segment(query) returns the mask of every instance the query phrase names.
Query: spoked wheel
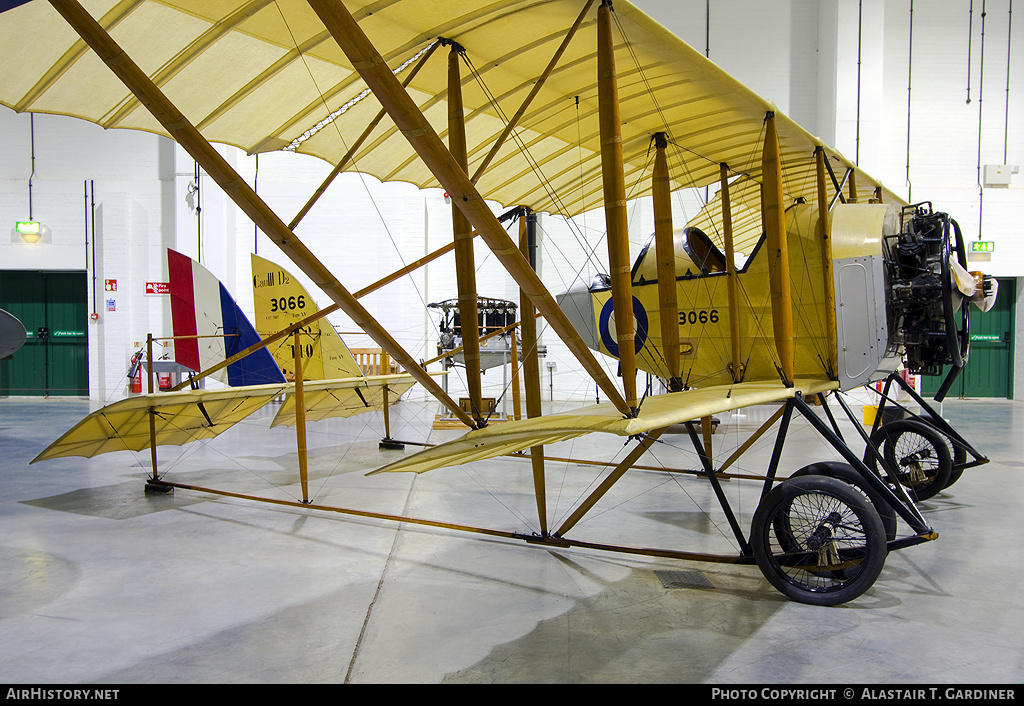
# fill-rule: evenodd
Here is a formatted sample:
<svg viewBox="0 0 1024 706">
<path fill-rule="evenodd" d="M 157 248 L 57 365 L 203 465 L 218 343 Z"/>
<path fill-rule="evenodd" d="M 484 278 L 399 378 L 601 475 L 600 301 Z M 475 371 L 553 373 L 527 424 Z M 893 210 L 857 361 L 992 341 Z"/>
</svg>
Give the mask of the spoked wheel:
<svg viewBox="0 0 1024 706">
<path fill-rule="evenodd" d="M 763 574 L 772 585 L 789 598 L 804 603 L 827 606 L 842 604 L 858 597 L 874 584 L 884 564 L 887 548 L 883 525 L 871 502 L 860 492 L 843 481 L 818 475 L 807 475 L 788 479 L 768 493 L 757 508 L 752 522 L 751 547 L 756 561 Z"/>
<path fill-rule="evenodd" d="M 945 439 L 931 426 L 919 421 L 906 419 L 893 421 L 878 428 L 870 437 L 870 442 L 881 454 L 886 463 L 895 471 L 897 479 L 907 490 L 913 500 L 918 501 L 930 498 L 949 485 L 953 464 Z M 868 452 L 865 462 L 884 475 L 875 455 Z"/>
<path fill-rule="evenodd" d="M 961 444 L 955 441 L 948 435 L 924 417 L 920 421 L 929 425 L 940 437 L 943 441 L 950 455 L 952 462 L 952 467 L 950 475 L 945 487 L 947 488 L 953 485 L 963 474 L 967 460 L 967 452 Z"/>
<path fill-rule="evenodd" d="M 826 461 L 808 465 L 794 472 L 790 477 L 797 477 L 811 475 L 819 475 L 837 479 L 848 483 L 868 498 L 878 514 L 883 526 L 886 539 L 893 540 L 896 536 L 898 519 L 896 510 L 879 492 L 867 484 L 854 467 L 849 464 L 835 461 Z"/>
</svg>

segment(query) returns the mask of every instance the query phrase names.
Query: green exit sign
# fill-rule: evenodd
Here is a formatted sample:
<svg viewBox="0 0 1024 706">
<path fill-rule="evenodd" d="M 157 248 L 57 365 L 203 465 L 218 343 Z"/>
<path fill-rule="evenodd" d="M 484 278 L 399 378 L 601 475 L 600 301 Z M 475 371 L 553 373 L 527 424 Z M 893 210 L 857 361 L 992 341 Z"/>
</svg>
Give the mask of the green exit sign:
<svg viewBox="0 0 1024 706">
<path fill-rule="evenodd" d="M 33 234 L 37 235 L 41 233 L 41 226 L 39 222 L 27 221 L 16 222 L 16 231 L 20 234 Z"/>
<path fill-rule="evenodd" d="M 977 253 L 990 253 L 994 252 L 995 246 L 994 241 L 971 241 L 971 251 Z"/>
</svg>

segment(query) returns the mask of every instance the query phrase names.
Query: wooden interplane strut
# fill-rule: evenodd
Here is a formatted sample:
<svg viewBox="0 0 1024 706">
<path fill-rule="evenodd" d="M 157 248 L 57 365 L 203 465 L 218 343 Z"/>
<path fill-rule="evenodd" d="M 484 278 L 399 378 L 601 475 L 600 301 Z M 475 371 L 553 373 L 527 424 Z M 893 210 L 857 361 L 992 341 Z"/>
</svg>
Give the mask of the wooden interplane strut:
<svg viewBox="0 0 1024 706">
<path fill-rule="evenodd" d="M 533 304 L 525 292 L 521 292 L 520 305 L 521 334 L 523 357 L 523 374 L 526 391 L 526 410 L 528 419 L 542 416 L 538 340 L 535 311 Z M 536 502 L 541 531 L 545 536 L 548 532 L 547 519 L 544 447 L 540 445 L 531 447 L 530 452 Z M 534 224 L 533 215 L 524 207 L 520 217 L 519 228 L 520 250 L 529 261 L 529 248 L 531 244 L 531 230 Z M 513 338 L 513 352 L 516 345 Z"/>
<path fill-rule="evenodd" d="M 672 392 L 682 390 L 680 364 L 680 344 L 678 319 L 674 229 L 672 216 L 671 191 L 666 153 L 668 137 L 663 133 L 656 133 L 655 138 L 656 150 L 652 184 L 658 288 L 660 305 L 659 309 L 662 346 L 663 353 L 669 373 L 669 387 Z"/>
<path fill-rule="evenodd" d="M 774 113 L 769 113 L 767 117 L 762 160 L 762 212 L 768 248 L 770 284 L 774 337 L 779 360 L 779 372 L 785 384 L 793 385 L 795 365 L 792 306 L 785 208 L 782 184 L 782 164 Z"/>
<path fill-rule="evenodd" d="M 475 276 L 475 264 L 472 226 L 454 201 L 452 205 L 453 239 L 455 247 L 456 276 L 458 295 L 458 306 L 463 342 L 466 378 L 470 401 L 470 413 L 478 427 L 486 424 L 486 418 L 483 412 L 479 338 L 478 301 Z M 453 42 L 450 47 L 448 61 L 448 128 L 449 150 L 463 172 L 468 174 L 468 158 L 460 68 L 463 48 Z"/>
<path fill-rule="evenodd" d="M 303 382 L 303 362 L 301 336 L 302 332 L 296 329 L 293 342 L 295 371 L 294 376 L 294 399 L 296 419 L 296 429 L 298 461 L 302 499 L 304 503 L 309 503 L 308 486 L 307 459 L 307 446 L 305 422 L 305 406 Z"/>
<path fill-rule="evenodd" d="M 603 0 L 598 11 L 598 49 L 597 56 L 600 139 L 606 233 L 618 355 L 626 403 L 634 416 L 637 408 L 634 318 L 625 188 L 618 99 L 610 2 Z"/>
</svg>

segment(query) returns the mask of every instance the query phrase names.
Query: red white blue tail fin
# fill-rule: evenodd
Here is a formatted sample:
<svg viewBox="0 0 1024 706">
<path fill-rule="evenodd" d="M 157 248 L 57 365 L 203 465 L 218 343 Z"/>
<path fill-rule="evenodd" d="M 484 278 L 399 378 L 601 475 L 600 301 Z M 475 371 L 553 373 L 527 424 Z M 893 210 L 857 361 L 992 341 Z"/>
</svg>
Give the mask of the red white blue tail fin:
<svg viewBox="0 0 1024 706">
<path fill-rule="evenodd" d="M 261 341 L 255 329 L 219 280 L 201 265 L 188 257 L 168 249 L 169 282 L 173 327 L 175 339 L 175 361 L 196 371 L 202 371 Z M 270 353 L 263 348 L 230 365 L 219 375 L 215 373 L 213 377 L 232 387 L 284 382 L 284 376 Z"/>
</svg>

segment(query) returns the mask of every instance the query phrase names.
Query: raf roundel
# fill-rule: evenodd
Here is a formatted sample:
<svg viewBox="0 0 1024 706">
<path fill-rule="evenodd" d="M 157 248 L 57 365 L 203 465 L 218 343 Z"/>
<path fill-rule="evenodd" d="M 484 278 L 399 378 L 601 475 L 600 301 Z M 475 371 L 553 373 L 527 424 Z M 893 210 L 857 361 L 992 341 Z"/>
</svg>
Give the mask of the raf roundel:
<svg viewBox="0 0 1024 706">
<path fill-rule="evenodd" d="M 613 331 L 614 319 L 613 301 L 610 297 L 601 310 L 599 321 L 599 329 L 602 342 L 608 351 L 613 355 L 617 357 L 619 353 L 615 332 Z M 647 313 L 640 301 L 636 297 L 632 297 L 635 328 L 635 352 L 639 353 L 647 340 L 649 325 Z"/>
</svg>

